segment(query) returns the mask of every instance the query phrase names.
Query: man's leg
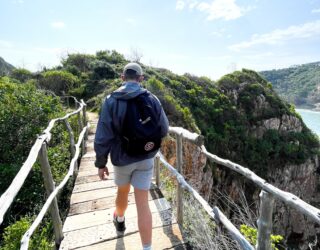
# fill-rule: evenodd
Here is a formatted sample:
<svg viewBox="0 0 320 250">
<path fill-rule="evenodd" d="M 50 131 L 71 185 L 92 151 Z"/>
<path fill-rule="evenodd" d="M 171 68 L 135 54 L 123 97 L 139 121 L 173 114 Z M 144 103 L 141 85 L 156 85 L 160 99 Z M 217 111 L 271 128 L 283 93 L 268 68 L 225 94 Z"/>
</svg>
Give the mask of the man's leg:
<svg viewBox="0 0 320 250">
<path fill-rule="evenodd" d="M 148 201 L 148 190 L 144 190 L 136 188 L 134 188 L 135 198 L 137 210 L 138 218 L 138 226 L 140 234 L 141 239 L 143 246 L 151 246 L 152 236 L 152 217 Z"/>
<path fill-rule="evenodd" d="M 118 188 L 116 200 L 116 215 L 120 217 L 123 217 L 128 205 L 128 196 L 130 189 L 130 183 L 120 186 L 118 186 Z"/>
</svg>

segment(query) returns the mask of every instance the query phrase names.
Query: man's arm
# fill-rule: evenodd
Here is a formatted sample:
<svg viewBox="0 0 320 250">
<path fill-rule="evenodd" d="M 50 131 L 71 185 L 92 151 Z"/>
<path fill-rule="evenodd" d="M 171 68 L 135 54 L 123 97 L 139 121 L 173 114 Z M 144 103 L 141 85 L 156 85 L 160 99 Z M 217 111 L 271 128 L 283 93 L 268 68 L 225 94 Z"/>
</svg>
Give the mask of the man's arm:
<svg viewBox="0 0 320 250">
<path fill-rule="evenodd" d="M 98 123 L 95 138 L 94 145 L 94 149 L 96 153 L 96 157 L 95 166 L 100 169 L 102 169 L 106 167 L 109 152 L 110 152 L 114 137 L 114 133 L 112 115 L 110 112 L 111 107 L 110 106 L 112 103 L 110 97 L 108 97 L 103 104 Z"/>
</svg>

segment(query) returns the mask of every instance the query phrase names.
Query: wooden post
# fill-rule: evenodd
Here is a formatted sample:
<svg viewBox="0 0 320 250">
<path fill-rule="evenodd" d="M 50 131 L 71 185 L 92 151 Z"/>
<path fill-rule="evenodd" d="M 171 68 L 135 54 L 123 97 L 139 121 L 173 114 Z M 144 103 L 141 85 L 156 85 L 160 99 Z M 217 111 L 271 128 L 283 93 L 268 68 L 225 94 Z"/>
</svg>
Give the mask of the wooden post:
<svg viewBox="0 0 320 250">
<path fill-rule="evenodd" d="M 44 142 L 39 153 L 39 159 L 45 187 L 46 188 L 46 192 L 48 196 L 54 191 L 55 187 L 48 158 L 46 143 Z M 50 209 L 51 217 L 52 217 L 55 236 L 55 240 L 56 246 L 59 246 L 63 238 L 62 223 L 60 216 L 59 211 L 57 200 L 55 197 L 51 204 Z"/>
<path fill-rule="evenodd" d="M 70 146 L 70 150 L 72 158 L 74 157 L 76 149 L 75 148 L 75 144 L 73 131 L 71 126 L 70 125 L 70 124 L 66 118 L 65 120 L 64 119 L 65 123 L 65 124 L 67 128 L 69 134 Z M 78 165 L 76 160 L 74 168 L 74 175 L 75 177 L 78 172 Z"/>
<path fill-rule="evenodd" d="M 87 126 L 87 122 L 86 111 L 86 105 L 82 99 L 81 101 L 84 106 L 83 107 L 83 125 L 86 126 Z M 86 132 L 85 136 L 85 140 L 87 140 L 88 136 L 88 132 Z"/>
<path fill-rule="evenodd" d="M 259 211 L 260 215 L 259 219 L 257 221 L 258 228 L 257 247 L 258 250 L 271 250 L 271 246 L 270 237 L 272 229 L 272 218 L 274 203 L 274 197 L 269 193 L 263 190 L 262 190 L 259 195 L 260 199 L 260 207 Z"/>
<path fill-rule="evenodd" d="M 158 188 L 160 184 L 160 157 L 157 155 L 155 158 L 155 170 L 156 184 Z"/>
<path fill-rule="evenodd" d="M 180 133 L 181 134 L 177 134 L 176 139 L 177 141 L 176 146 L 177 166 L 177 170 L 182 176 L 183 174 L 182 166 L 183 164 L 183 155 L 182 134 Z M 183 189 L 180 183 L 178 183 L 177 192 L 177 221 L 181 226 L 183 223 Z"/>
<path fill-rule="evenodd" d="M 81 112 L 79 112 L 77 113 L 78 119 L 79 131 L 81 132 L 83 128 L 83 126 L 81 118 Z M 85 142 L 86 141 L 82 140 L 81 147 L 81 151 L 82 157 L 85 153 Z M 79 107 L 81 106 L 79 103 Z"/>
</svg>

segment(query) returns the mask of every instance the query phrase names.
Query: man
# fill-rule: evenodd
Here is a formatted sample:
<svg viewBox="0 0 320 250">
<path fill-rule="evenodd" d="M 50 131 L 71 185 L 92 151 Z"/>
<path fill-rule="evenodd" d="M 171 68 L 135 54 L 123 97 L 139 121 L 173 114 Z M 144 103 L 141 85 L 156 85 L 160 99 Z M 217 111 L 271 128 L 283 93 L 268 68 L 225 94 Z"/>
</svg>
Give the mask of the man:
<svg viewBox="0 0 320 250">
<path fill-rule="evenodd" d="M 158 150 L 150 150 L 154 147 L 154 143 L 147 143 L 144 148 L 151 151 L 141 154 L 129 153 L 125 146 L 123 138 L 123 129 L 131 125 L 128 117 L 132 116 L 132 100 L 134 101 L 141 96 L 148 95 L 153 102 L 153 112 L 157 115 L 158 119 L 157 123 L 160 127 L 161 139 L 168 133 L 168 121 L 166 116 L 158 99 L 151 94 L 139 84 L 143 81 L 143 72 L 141 66 L 136 63 L 130 63 L 125 66 L 121 77 L 124 82 L 120 88 L 107 97 L 102 107 L 96 133 L 94 145 L 96 156 L 95 166 L 98 168 L 98 174 L 101 180 L 104 180 L 109 173 L 106 164 L 110 152 L 111 161 L 114 166 L 115 183 L 118 187 L 116 202 L 116 208 L 113 216 L 113 220 L 117 231 L 124 232 L 126 228 L 124 215 L 128 204 L 128 194 L 130 190 L 130 185 L 134 186 L 134 191 L 138 217 L 138 226 L 143 247 L 144 250 L 151 250 L 152 228 L 152 218 L 148 202 L 148 191 L 150 187 L 153 170 L 154 157 Z M 128 109 L 130 114 L 125 114 Z M 146 118 L 146 122 L 150 121 Z"/>
</svg>

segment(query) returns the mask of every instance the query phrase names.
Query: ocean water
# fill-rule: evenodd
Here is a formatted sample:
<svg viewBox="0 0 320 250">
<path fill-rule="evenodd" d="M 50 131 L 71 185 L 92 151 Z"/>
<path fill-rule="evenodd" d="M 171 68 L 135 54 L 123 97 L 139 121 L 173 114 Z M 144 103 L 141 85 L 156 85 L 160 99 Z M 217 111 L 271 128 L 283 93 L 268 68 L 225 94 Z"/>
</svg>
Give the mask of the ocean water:
<svg viewBox="0 0 320 250">
<path fill-rule="evenodd" d="M 306 109 L 296 109 L 296 110 L 301 116 L 304 122 L 307 126 L 309 128 L 313 131 L 320 136 L 320 112 L 308 110 Z"/>
</svg>

